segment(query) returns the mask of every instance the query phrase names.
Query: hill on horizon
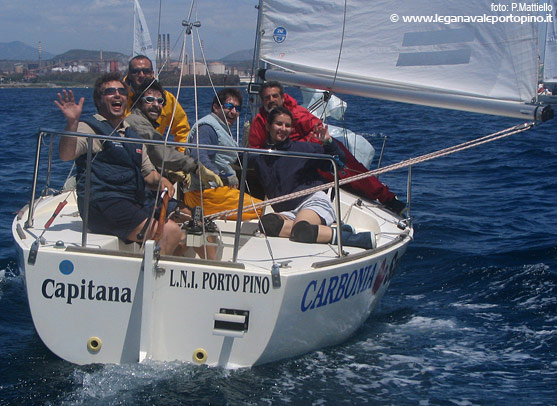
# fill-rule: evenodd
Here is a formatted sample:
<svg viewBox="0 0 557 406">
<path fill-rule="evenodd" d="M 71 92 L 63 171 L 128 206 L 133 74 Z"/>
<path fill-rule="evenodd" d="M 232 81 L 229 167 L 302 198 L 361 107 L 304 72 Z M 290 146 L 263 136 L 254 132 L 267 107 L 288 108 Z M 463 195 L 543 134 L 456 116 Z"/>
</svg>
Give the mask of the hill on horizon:
<svg viewBox="0 0 557 406">
<path fill-rule="evenodd" d="M 10 42 L 0 42 L 0 60 L 23 61 L 38 61 L 38 49 L 28 45 L 20 41 L 14 41 Z M 60 54 L 54 55 L 43 50 L 42 57 L 44 61 L 48 60 L 63 61 L 61 62 L 80 60 L 99 61 L 101 50 L 72 49 Z M 231 64 L 244 62 L 244 64 L 251 63 L 253 56 L 253 49 L 237 50 L 217 60 L 221 62 Z M 125 63 L 129 60 L 130 56 L 119 52 L 108 51 L 102 50 L 102 56 L 103 60 L 118 60 Z"/>
<path fill-rule="evenodd" d="M 14 41 L 10 42 L 0 42 L 0 60 L 20 60 L 39 61 L 38 48 L 26 44 L 20 41 Z M 43 50 L 42 53 L 42 59 L 47 60 L 52 58 L 54 55 Z"/>
<path fill-rule="evenodd" d="M 245 49 L 247 50 L 242 50 L 236 51 L 220 59 L 219 60 L 219 61 L 224 62 L 236 62 L 251 61 L 253 58 L 253 54 L 254 50 L 252 49 Z"/>
<path fill-rule="evenodd" d="M 59 60 L 64 61 L 82 60 L 101 61 L 101 50 L 93 50 L 73 49 L 60 54 L 50 58 L 57 61 Z M 102 51 L 102 59 L 105 60 L 115 59 L 122 60 L 129 60 L 129 56 L 118 52 Z"/>
</svg>

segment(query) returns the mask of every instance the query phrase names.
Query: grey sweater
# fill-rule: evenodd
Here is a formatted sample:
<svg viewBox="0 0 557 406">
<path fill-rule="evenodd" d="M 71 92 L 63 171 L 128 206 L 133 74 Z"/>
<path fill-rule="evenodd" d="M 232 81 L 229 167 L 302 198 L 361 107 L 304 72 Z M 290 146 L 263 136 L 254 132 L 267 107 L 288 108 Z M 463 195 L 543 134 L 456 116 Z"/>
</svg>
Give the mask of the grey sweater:
<svg viewBox="0 0 557 406">
<path fill-rule="evenodd" d="M 191 156 L 183 154 L 171 146 L 157 145 L 146 145 L 149 158 L 160 172 L 164 161 L 164 170 L 181 171 L 185 173 L 190 173 L 195 172 L 197 168 L 197 164 Z M 152 140 L 163 140 L 163 138 L 156 130 L 141 110 L 135 108 L 129 116 L 125 120 L 142 138 Z"/>
</svg>

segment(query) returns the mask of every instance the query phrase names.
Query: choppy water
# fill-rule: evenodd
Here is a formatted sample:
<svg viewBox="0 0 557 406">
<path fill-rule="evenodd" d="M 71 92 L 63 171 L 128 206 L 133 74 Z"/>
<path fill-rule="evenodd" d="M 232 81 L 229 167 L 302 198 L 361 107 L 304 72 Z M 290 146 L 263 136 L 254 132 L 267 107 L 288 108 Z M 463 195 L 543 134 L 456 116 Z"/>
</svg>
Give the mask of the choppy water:
<svg viewBox="0 0 557 406">
<path fill-rule="evenodd" d="M 557 405 L 557 225 L 557 145 L 552 122 L 524 133 L 446 158 L 416 166 L 413 170 L 412 208 L 416 235 L 379 308 L 357 333 L 344 344 L 269 365 L 233 371 L 193 366 L 182 363 L 147 363 L 139 365 L 74 366 L 57 358 L 43 345 L 34 330 L 26 300 L 23 281 L 19 273 L 10 228 L 14 214 L 29 198 L 37 127 L 64 128 L 64 121 L 52 102 L 57 89 L 0 89 L 0 115 L 4 128 L 1 145 L 0 286 L 0 405 L 112 404 L 229 405 L 244 404 L 343 405 Z M 370 137 L 377 150 L 381 145 L 380 133 L 388 136 L 385 165 L 428 152 L 517 124 L 514 120 L 348 97 L 347 127 Z M 405 170 L 380 177 L 400 196 L 405 198 L 406 174 Z M 184 90 L 180 101 L 193 118 L 193 90 Z M 87 112 L 92 112 L 92 89 L 77 89 L 76 94 L 85 96 Z M 209 110 L 211 92 L 201 89 L 202 114 Z"/>
</svg>

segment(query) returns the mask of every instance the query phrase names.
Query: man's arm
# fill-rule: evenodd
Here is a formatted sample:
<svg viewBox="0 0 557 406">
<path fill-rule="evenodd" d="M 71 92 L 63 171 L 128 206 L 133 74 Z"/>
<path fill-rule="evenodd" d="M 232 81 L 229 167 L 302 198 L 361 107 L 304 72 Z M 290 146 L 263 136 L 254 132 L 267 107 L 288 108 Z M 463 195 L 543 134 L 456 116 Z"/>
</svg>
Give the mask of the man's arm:
<svg viewBox="0 0 557 406">
<path fill-rule="evenodd" d="M 291 111 L 294 117 L 296 127 L 297 127 L 300 134 L 300 140 L 309 141 L 313 134 L 316 128 L 323 127 L 323 123 L 320 119 L 316 117 L 305 108 L 297 104 L 294 109 Z"/>
<path fill-rule="evenodd" d="M 259 112 L 256 117 L 251 124 L 249 134 L 249 144 L 250 148 L 264 148 L 266 143 L 267 133 L 265 126 L 265 120 Z"/>
<path fill-rule="evenodd" d="M 157 121 L 159 124 L 157 131 L 164 136 L 166 130 L 170 125 L 170 130 L 174 137 L 174 141 L 179 142 L 186 142 L 190 131 L 190 126 L 185 111 L 172 93 L 165 91 L 166 103 L 163 108 L 162 114 Z M 186 148 L 180 147 L 178 150 L 183 153 Z M 174 118 L 171 123 L 173 112 L 174 112 Z M 174 106 L 177 108 L 174 110 Z"/>
<path fill-rule="evenodd" d="M 186 173 L 194 172 L 197 168 L 195 161 L 189 155 L 185 155 L 179 152 L 171 146 L 155 145 L 147 145 L 147 152 L 152 163 L 160 169 L 164 160 L 164 168 L 168 170 L 177 171 L 182 171 Z M 125 120 L 140 137 L 151 140 L 163 140 L 162 136 L 157 132 L 148 119 L 136 113 L 131 113 Z"/>
<path fill-rule="evenodd" d="M 200 144 L 213 145 L 218 145 L 218 137 L 216 132 L 211 125 L 203 124 L 199 126 L 197 131 L 198 135 L 198 140 L 194 141 Z M 199 149 L 199 161 L 207 168 L 213 172 L 218 174 L 219 170 L 213 161 L 215 156 L 216 152 L 214 151 L 203 149 Z"/>
<path fill-rule="evenodd" d="M 58 100 L 54 101 L 55 105 L 61 110 L 66 119 L 66 124 L 65 131 L 77 132 L 79 121 L 83 106 L 84 98 L 82 97 L 76 105 L 75 98 L 72 90 L 67 91 L 63 90 L 62 95 L 58 92 Z M 77 156 L 77 137 L 62 137 L 59 144 L 59 156 L 64 161 L 74 160 Z"/>
<path fill-rule="evenodd" d="M 145 183 L 150 189 L 155 190 L 159 187 L 159 179 L 161 183 L 161 190 L 164 190 L 165 187 L 168 188 L 169 195 L 173 197 L 175 192 L 173 184 L 166 178 L 161 176 L 156 170 L 150 172 L 147 176 L 144 176 Z"/>
<path fill-rule="evenodd" d="M 174 140 L 177 142 L 186 142 L 190 131 L 190 127 L 187 116 L 180 104 L 177 102 L 175 116 L 171 128 L 171 133 L 174 134 Z"/>
</svg>

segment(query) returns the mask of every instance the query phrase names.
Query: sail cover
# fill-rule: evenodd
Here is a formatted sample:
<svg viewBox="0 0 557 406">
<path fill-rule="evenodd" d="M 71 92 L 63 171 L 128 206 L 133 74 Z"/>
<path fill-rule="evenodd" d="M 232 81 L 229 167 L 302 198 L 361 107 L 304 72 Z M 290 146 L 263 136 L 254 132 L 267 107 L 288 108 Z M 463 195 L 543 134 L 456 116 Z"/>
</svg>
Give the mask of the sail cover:
<svg viewBox="0 0 557 406">
<path fill-rule="evenodd" d="M 529 103 L 536 96 L 538 68 L 538 20 L 523 23 L 504 20 L 509 15 L 538 15 L 531 12 L 510 12 L 510 3 L 505 11 L 492 11 L 494 2 L 479 0 L 454 1 L 440 0 L 417 1 L 411 0 L 263 0 L 260 59 L 268 63 L 275 74 L 267 75 L 267 79 L 282 80 L 289 83 L 370 97 L 472 111 L 520 117 L 525 117 L 524 103 Z M 282 75 L 278 72 L 296 73 Z"/>
<path fill-rule="evenodd" d="M 133 52 L 133 56 L 145 55 L 152 61 L 154 73 L 157 74 L 156 59 L 154 48 L 153 48 L 150 35 L 146 21 L 138 0 L 134 0 L 134 33 Z"/>
</svg>

